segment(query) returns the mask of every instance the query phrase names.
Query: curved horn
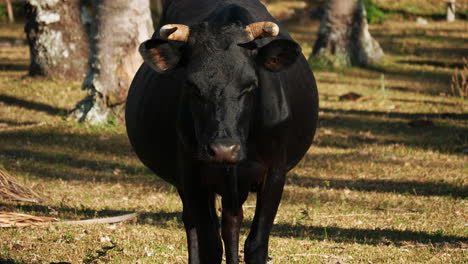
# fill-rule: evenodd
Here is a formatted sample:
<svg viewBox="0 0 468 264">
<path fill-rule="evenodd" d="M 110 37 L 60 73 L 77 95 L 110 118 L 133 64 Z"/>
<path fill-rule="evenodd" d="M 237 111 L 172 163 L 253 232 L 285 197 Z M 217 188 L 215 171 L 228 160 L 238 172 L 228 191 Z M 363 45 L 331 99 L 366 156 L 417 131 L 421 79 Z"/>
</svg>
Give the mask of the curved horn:
<svg viewBox="0 0 468 264">
<path fill-rule="evenodd" d="M 273 37 L 278 36 L 279 32 L 279 27 L 276 23 L 270 22 L 258 22 L 250 24 L 245 28 L 249 36 L 252 41 L 256 39 L 267 37 Z"/>
<path fill-rule="evenodd" d="M 161 28 L 159 32 L 161 37 L 164 39 L 180 41 L 185 42 L 187 42 L 189 35 L 190 29 L 188 26 L 181 24 L 167 24 L 162 27 Z"/>
</svg>

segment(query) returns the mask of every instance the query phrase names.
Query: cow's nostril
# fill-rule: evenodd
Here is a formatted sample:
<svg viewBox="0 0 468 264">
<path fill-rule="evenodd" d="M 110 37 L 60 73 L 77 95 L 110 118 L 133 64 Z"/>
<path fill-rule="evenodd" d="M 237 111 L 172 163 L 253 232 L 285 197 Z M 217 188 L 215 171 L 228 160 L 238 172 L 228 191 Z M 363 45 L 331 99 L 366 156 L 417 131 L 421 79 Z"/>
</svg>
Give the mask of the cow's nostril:
<svg viewBox="0 0 468 264">
<path fill-rule="evenodd" d="M 238 154 L 240 149 L 240 145 L 236 144 L 231 145 L 217 144 L 211 144 L 209 147 L 208 153 L 213 159 L 214 160 L 220 162 L 236 162 L 238 159 Z"/>
<path fill-rule="evenodd" d="M 211 157 L 215 157 L 216 155 L 216 153 L 212 146 L 210 145 L 211 146 L 206 146 L 206 150 L 208 155 Z"/>
</svg>

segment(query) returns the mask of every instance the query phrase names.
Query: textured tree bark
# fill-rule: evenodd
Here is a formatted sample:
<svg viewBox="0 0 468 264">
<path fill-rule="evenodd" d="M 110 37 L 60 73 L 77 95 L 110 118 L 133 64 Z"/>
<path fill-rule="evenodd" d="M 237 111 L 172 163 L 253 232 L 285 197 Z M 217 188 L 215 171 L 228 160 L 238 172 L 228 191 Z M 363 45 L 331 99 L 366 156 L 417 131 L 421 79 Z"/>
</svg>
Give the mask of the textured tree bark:
<svg viewBox="0 0 468 264">
<path fill-rule="evenodd" d="M 9 23 L 14 23 L 15 21 L 13 10 L 11 2 L 11 0 L 6 0 L 7 11 L 9 20 Z"/>
<path fill-rule="evenodd" d="M 80 121 L 96 125 L 107 123 L 111 116 L 121 117 L 124 103 L 126 99 L 128 89 L 135 74 L 143 61 L 138 52 L 138 48 L 140 43 L 150 38 L 153 31 L 150 9 L 148 0 L 94 0 L 93 5 L 93 12 L 94 16 L 91 29 L 89 62 L 87 74 L 83 83 L 83 89 L 89 90 L 89 95 L 80 102 L 72 113 L 72 117 Z"/>
<path fill-rule="evenodd" d="M 88 52 L 88 40 L 81 17 L 80 8 L 80 0 L 27 0 L 25 8 L 27 21 L 26 20 L 25 29 L 30 49 L 31 60 L 29 74 L 35 76 L 43 76 L 53 78 L 71 80 L 82 80 L 86 71 Z"/>
<path fill-rule="evenodd" d="M 456 0 L 446 0 L 447 6 L 447 22 L 454 22 L 456 18 L 455 8 Z"/>
<path fill-rule="evenodd" d="M 162 15 L 163 5 L 163 1 L 161 0 L 151 0 L 150 4 L 156 11 L 158 17 L 160 17 Z"/>
<path fill-rule="evenodd" d="M 363 0 L 328 0 L 325 12 L 318 34 L 318 38 L 314 46 L 313 52 L 313 56 L 323 58 L 330 62 L 335 66 L 364 66 L 380 62 L 384 54 L 378 42 L 370 35 L 366 18 L 366 12 L 364 7 Z"/>
<path fill-rule="evenodd" d="M 153 24 L 156 28 L 162 15 L 163 7 L 163 0 L 150 0 L 150 4 L 152 16 Z"/>
</svg>

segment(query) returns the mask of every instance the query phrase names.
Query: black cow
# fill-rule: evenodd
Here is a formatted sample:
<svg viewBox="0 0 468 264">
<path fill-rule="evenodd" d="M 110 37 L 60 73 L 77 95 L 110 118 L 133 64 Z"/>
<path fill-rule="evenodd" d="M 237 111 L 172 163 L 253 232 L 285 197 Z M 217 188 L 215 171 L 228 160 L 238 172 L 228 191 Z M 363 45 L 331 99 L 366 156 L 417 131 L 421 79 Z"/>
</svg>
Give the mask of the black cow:
<svg viewBox="0 0 468 264">
<path fill-rule="evenodd" d="M 249 264 L 267 263 L 269 236 L 282 194 L 287 171 L 294 167 L 309 148 L 315 132 L 318 115 L 318 98 L 315 80 L 298 46 L 258 0 L 167 0 L 159 27 L 154 36 L 140 46 L 140 52 L 145 60 L 135 77 L 129 91 L 126 112 L 126 125 L 131 144 L 141 161 L 159 176 L 176 187 L 183 202 L 183 219 L 188 240 L 189 264 L 201 263 L 212 264 L 221 263 L 223 251 L 221 237 L 225 246 L 227 263 L 238 263 L 239 230 L 243 219 L 242 205 L 250 192 L 257 192 L 257 205 L 250 233 L 245 243 L 245 262 Z M 215 207 L 215 194 L 222 196 L 221 236 Z"/>
</svg>

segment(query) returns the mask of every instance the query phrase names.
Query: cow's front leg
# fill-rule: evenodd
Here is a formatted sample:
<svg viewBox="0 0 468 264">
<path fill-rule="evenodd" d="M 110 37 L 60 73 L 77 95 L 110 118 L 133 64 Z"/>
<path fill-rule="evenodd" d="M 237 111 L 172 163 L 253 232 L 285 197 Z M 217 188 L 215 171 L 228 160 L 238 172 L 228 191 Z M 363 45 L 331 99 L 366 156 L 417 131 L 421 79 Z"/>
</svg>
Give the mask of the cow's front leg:
<svg viewBox="0 0 468 264">
<path fill-rule="evenodd" d="M 220 264 L 222 260 L 222 248 L 221 239 L 219 233 L 219 224 L 214 205 L 214 194 L 209 192 L 197 191 L 196 193 L 188 194 L 179 192 L 183 202 L 183 219 L 186 231 L 188 244 L 189 256 L 189 264 Z"/>
<path fill-rule="evenodd" d="M 245 255 L 245 262 L 248 264 L 265 264 L 268 256 L 268 249 L 269 237 L 282 195 L 285 181 L 285 166 L 280 166 L 270 169 L 263 185 L 257 193 L 257 202 L 255 214 L 249 235 L 246 241 L 244 249 Z"/>
<path fill-rule="evenodd" d="M 227 204 L 226 206 L 223 199 L 222 224 L 222 237 L 224 242 L 226 254 L 226 264 L 238 264 L 239 262 L 238 247 L 239 249 L 239 235 L 240 227 L 242 223 L 243 219 L 243 210 L 241 205 L 239 209 L 233 209 L 238 211 L 234 212 Z"/>
</svg>

